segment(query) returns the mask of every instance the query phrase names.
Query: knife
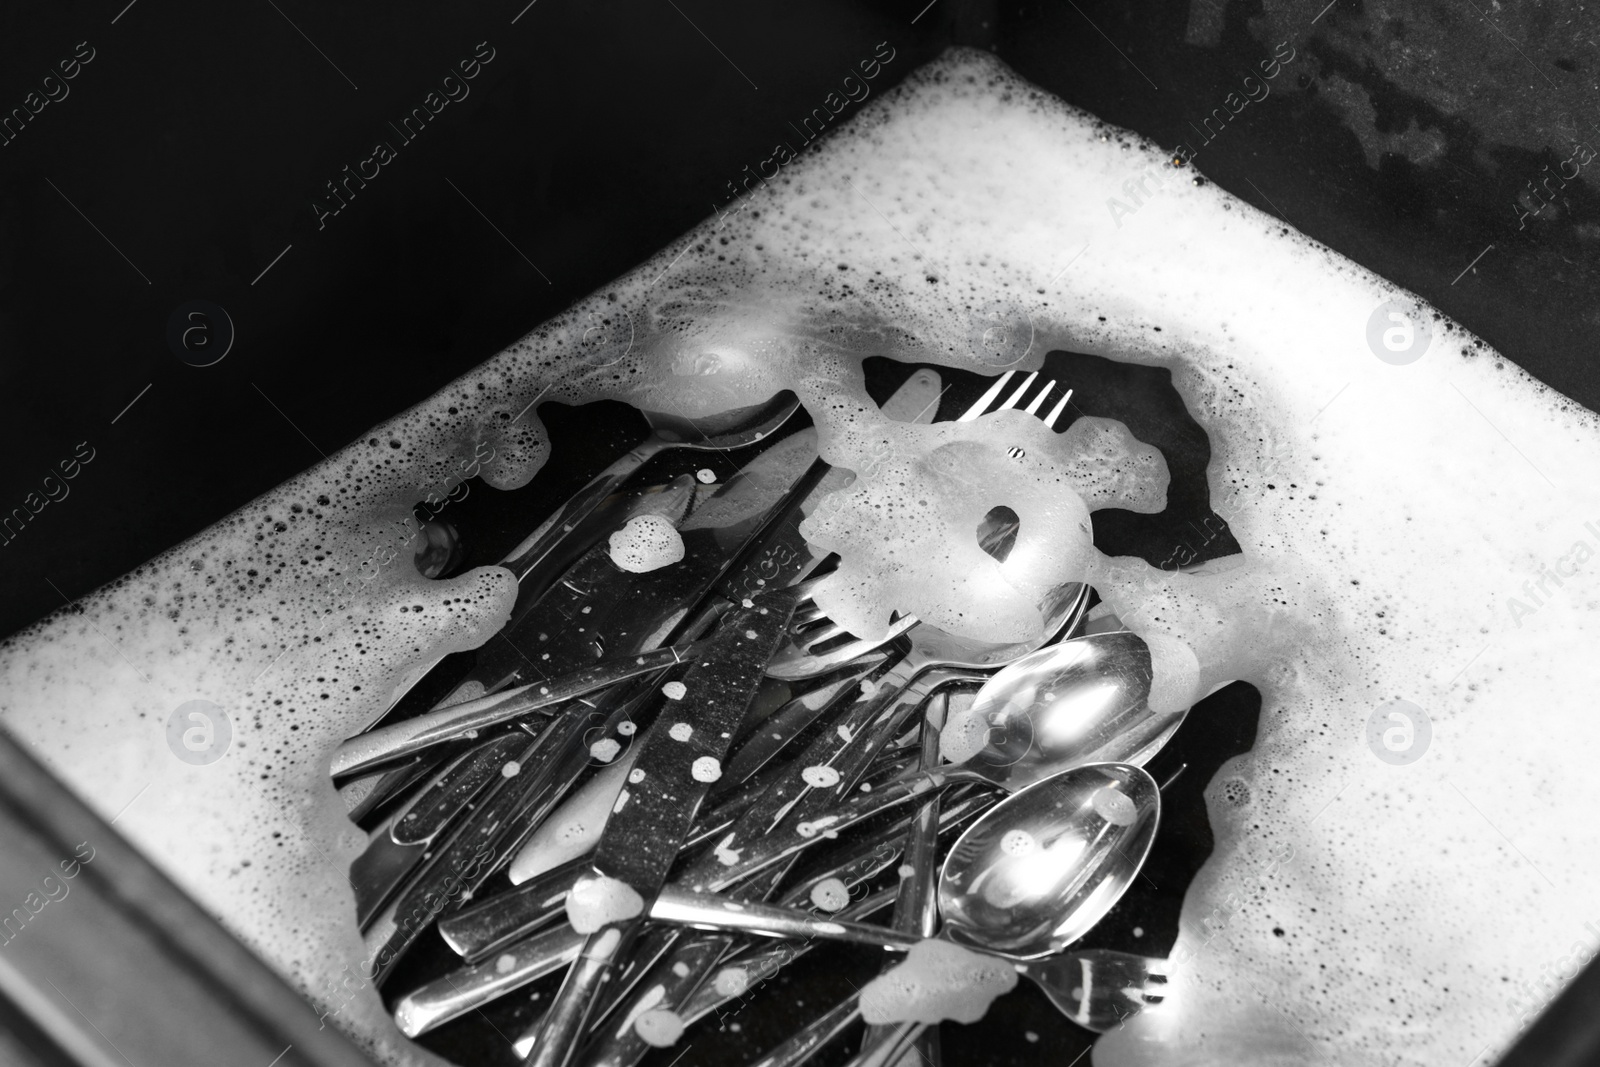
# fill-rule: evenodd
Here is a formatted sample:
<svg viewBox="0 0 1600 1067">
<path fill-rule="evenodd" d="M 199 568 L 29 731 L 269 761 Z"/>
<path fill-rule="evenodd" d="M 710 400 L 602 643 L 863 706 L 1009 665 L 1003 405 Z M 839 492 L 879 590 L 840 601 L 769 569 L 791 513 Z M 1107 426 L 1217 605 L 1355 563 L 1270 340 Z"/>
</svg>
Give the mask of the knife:
<svg viewBox="0 0 1600 1067">
<path fill-rule="evenodd" d="M 713 639 L 713 646 L 682 677 L 685 705 L 665 707 L 644 741 L 626 793 L 621 794 L 592 857 L 589 874 L 575 884 L 568 901 L 569 917 L 592 918 L 587 939 L 548 1011 L 528 1063 L 537 1067 L 566 1067 L 586 1026 L 599 990 L 631 947 L 650 905 L 665 882 L 684 839 L 761 682 L 767 663 L 785 634 L 799 595 L 782 589 L 753 598 L 750 607 L 729 612 Z M 588 916 L 573 902 L 594 894 L 620 904 Z"/>
<path fill-rule="evenodd" d="M 542 678 L 549 669 L 561 670 L 605 655 L 604 643 L 595 646 L 597 609 L 615 598 L 610 588 L 627 584 L 629 576 L 613 563 L 605 534 L 642 515 L 656 515 L 678 526 L 688 512 L 697 482 L 686 473 L 664 486 L 647 490 L 611 515 L 609 525 L 588 534 L 592 542 L 553 584 L 522 583 L 509 621 L 494 638 L 476 651 L 474 665 L 440 705 L 456 700 L 463 691 L 471 695 L 490 694 Z"/>
<path fill-rule="evenodd" d="M 396 898 L 382 912 L 363 935 L 371 954 L 374 981 L 381 985 L 410 944 L 455 900 L 470 898 L 561 799 L 581 768 L 591 760 L 591 741 L 596 733 L 611 734 L 656 692 L 654 676 L 646 676 L 615 687 L 591 699 L 579 700 L 562 715 L 551 719 L 518 756 L 518 773 L 494 781 L 467 816 L 450 828 Z"/>
<path fill-rule="evenodd" d="M 498 945 L 477 962 L 436 979 L 399 998 L 393 1013 L 401 1031 L 411 1038 L 450 1021 L 549 974 L 575 960 L 584 940 L 566 922 L 515 941 Z M 780 901 L 802 907 L 817 884 L 836 877 L 853 889 L 897 861 L 909 815 L 867 835 L 840 843 L 825 865 L 807 873 Z M 975 790 L 960 798 L 941 813 L 940 832 L 950 837 L 970 820 L 994 805 L 993 794 Z M 668 914 L 677 906 L 703 899 L 680 885 L 668 883 L 651 907 L 651 919 Z M 840 918 L 851 918 L 849 911 L 840 913 Z M 565 884 L 557 890 L 564 895 Z"/>
<path fill-rule="evenodd" d="M 566 894 L 586 864 L 587 853 L 524 881 L 511 889 L 440 919 L 438 927 L 442 939 L 468 963 L 477 963 L 562 917 Z M 718 802 L 714 791 L 703 806 L 699 818 L 686 837 L 683 851 L 690 852 L 724 833 L 759 796 L 759 789 L 752 788 L 746 797 L 743 790 Z M 893 755 L 879 759 L 870 776 L 874 782 L 889 782 L 913 768 L 916 756 Z"/>
<path fill-rule="evenodd" d="M 481 743 L 454 759 L 405 807 L 375 833 L 364 852 L 351 863 L 349 878 L 356 897 L 358 927 L 365 929 L 407 872 L 419 861 L 442 830 L 505 769 L 527 746 L 529 737 L 519 732 L 502 735 Z"/>
<path fill-rule="evenodd" d="M 640 653 L 615 657 L 581 668 L 561 677 L 450 706 L 349 738 L 336 749 L 330 762 L 330 772 L 335 778 L 353 774 L 443 742 L 473 735 L 476 731 L 593 693 L 621 681 L 659 671 L 691 659 L 700 648 L 693 642 Z"/>
<path fill-rule="evenodd" d="M 626 573 L 613 562 L 608 541 L 598 543 L 530 609 L 514 610 L 512 622 L 479 651 L 476 665 L 461 685 L 481 685 L 486 693 L 530 681 L 551 661 L 564 668 L 604 656 L 624 655 L 657 646 L 722 573 L 816 457 L 816 433 L 810 427 L 785 437 L 756 456 L 684 519 L 681 508 L 664 513 L 680 529 L 685 556 L 677 562 L 645 573 Z M 682 475 L 683 488 L 673 490 L 672 501 L 686 509 L 693 496 L 694 479 Z"/>
</svg>

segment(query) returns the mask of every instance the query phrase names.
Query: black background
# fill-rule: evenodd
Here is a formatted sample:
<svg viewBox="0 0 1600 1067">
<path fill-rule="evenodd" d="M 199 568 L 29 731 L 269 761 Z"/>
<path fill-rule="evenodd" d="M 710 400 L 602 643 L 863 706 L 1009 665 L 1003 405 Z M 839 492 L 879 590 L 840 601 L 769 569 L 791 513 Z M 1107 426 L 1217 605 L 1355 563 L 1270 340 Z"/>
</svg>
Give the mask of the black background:
<svg viewBox="0 0 1600 1067">
<path fill-rule="evenodd" d="M 953 42 L 992 49 L 1030 80 L 1107 120 L 1172 146 L 1278 39 L 1260 1 L 1080 0 L 1076 3 L 849 3 L 837 0 L 758 5 L 709 0 L 307 4 L 302 0 L 251 0 L 225 5 L 167 0 L 8 4 L 0 36 L 0 109 L 9 111 L 84 40 L 96 56 L 0 155 L 0 514 L 12 510 L 83 440 L 96 459 L 0 553 L 0 635 L 11 633 L 188 537 L 476 365 L 555 312 L 645 258 L 729 199 L 728 185 L 884 39 L 898 52 L 874 86 L 880 91 Z M 1594 198 L 1579 184 L 1567 189 L 1556 221 L 1518 230 L 1511 205 L 1521 178 L 1564 156 L 1529 139 L 1514 145 L 1412 92 L 1391 46 L 1426 32 L 1347 0 L 1318 16 L 1320 1 L 1295 18 L 1296 85 L 1251 108 L 1196 161 L 1206 177 L 1434 303 L 1530 372 L 1592 409 L 1600 405 L 1586 337 L 1595 323 Z M 1519 45 L 1495 23 L 1467 15 L 1431 61 L 1447 84 L 1473 87 L 1528 129 L 1551 125 L 1550 79 L 1589 83 L 1594 20 L 1556 21 Z M 309 205 L 345 165 L 352 165 L 482 40 L 496 51 L 462 103 L 453 103 L 321 231 Z M 1433 124 L 1446 148 L 1427 164 L 1395 153 L 1376 159 L 1317 82 L 1331 71 L 1365 87 L 1380 133 Z M 228 357 L 206 369 L 180 362 L 164 339 L 172 310 L 196 298 L 224 306 L 238 333 Z M 1453 61 L 1451 49 L 1503 49 L 1508 42 L 1537 74 Z M 1185 40 L 1198 5 L 1215 8 L 1210 44 Z"/>
</svg>

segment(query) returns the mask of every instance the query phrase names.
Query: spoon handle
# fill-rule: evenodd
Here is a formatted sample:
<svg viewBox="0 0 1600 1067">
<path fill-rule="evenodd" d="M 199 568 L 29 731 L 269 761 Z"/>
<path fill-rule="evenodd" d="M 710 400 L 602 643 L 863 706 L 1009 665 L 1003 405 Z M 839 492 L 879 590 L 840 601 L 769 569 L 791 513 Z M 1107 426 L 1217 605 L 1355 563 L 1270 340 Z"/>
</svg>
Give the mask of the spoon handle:
<svg viewBox="0 0 1600 1067">
<path fill-rule="evenodd" d="M 924 940 L 921 936 L 874 925 L 840 920 L 832 917 L 818 916 L 783 906 L 735 901 L 725 896 L 694 893 L 671 885 L 664 887 L 650 911 L 651 920 L 707 929 L 789 939 L 819 938 L 903 952 Z"/>
</svg>

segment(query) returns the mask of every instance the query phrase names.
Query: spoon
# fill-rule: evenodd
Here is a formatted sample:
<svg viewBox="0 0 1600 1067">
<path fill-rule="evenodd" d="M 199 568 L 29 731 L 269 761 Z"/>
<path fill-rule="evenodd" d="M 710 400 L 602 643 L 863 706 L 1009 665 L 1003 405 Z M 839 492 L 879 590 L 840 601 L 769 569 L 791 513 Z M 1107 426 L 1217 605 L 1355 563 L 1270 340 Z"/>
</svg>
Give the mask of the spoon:
<svg viewBox="0 0 1600 1067">
<path fill-rule="evenodd" d="M 978 782 L 1014 792 L 1078 765 L 1114 760 L 1140 765 L 1149 759 L 1178 727 L 1187 711 L 1158 716 L 1147 706 L 1151 675 L 1148 649 L 1140 638 L 1127 631 L 1077 637 L 1021 656 L 986 680 L 969 710 L 948 724 L 941 736 L 941 752 L 959 761 L 920 772 L 866 794 L 856 794 L 810 819 L 772 828 L 731 870 L 734 874 L 762 868 L 881 812 L 957 782 Z"/>
<path fill-rule="evenodd" d="M 1017 972 L 1034 981 L 1057 1008 L 1070 1017 L 1080 1012 L 1081 976 L 1077 956 L 1062 953 L 1109 912 L 1137 876 L 1154 841 L 1160 818 L 1160 795 L 1156 783 L 1143 769 L 1124 763 L 1096 763 L 1073 768 L 1034 784 L 1005 799 L 972 824 L 949 851 L 940 874 L 937 898 L 943 924 L 936 937 L 1014 962 Z M 884 927 L 816 916 L 785 907 L 675 890 L 660 897 L 651 908 L 651 919 L 696 927 L 785 938 L 820 938 L 905 952 L 925 939 Z"/>
<path fill-rule="evenodd" d="M 653 457 L 672 448 L 696 451 L 732 451 L 760 442 L 780 428 L 799 409 L 799 400 L 787 390 L 762 403 L 692 420 L 663 412 L 641 411 L 651 431 L 649 436 L 591 480 L 505 557 L 501 565 L 511 570 L 522 584 L 548 558 L 564 538 L 589 514 Z"/>
</svg>

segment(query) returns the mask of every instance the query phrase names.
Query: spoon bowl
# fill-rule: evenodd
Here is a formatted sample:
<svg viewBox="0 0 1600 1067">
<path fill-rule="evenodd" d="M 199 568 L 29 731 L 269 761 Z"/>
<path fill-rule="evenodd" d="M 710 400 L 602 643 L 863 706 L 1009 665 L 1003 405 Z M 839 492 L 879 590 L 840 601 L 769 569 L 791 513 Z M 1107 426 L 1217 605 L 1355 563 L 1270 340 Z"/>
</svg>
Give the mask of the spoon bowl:
<svg viewBox="0 0 1600 1067">
<path fill-rule="evenodd" d="M 942 937 L 981 950 L 1027 960 L 1057 953 L 1087 932 L 1114 906 L 1137 875 L 1153 843 L 1159 823 L 1160 799 L 1157 784 L 1142 768 L 1120 763 L 1096 763 L 1073 768 L 1023 789 L 998 804 L 964 832 L 946 857 L 938 887 L 938 906 L 945 925 Z"/>
<path fill-rule="evenodd" d="M 1013 792 L 1078 763 L 1117 761 L 1141 766 L 1166 742 L 1188 711 L 1158 715 L 1148 706 L 1152 675 L 1149 649 L 1137 635 L 1123 631 L 1088 635 L 1037 650 L 1002 668 L 983 685 L 969 709 L 947 725 L 940 738 L 943 756 L 959 765 L 962 778 L 985 780 Z"/>
<path fill-rule="evenodd" d="M 640 409 L 653 435 L 669 447 L 696 450 L 730 451 L 758 443 L 782 426 L 799 407 L 799 399 L 787 389 L 759 404 L 738 408 L 695 419 L 676 414 Z"/>
</svg>

